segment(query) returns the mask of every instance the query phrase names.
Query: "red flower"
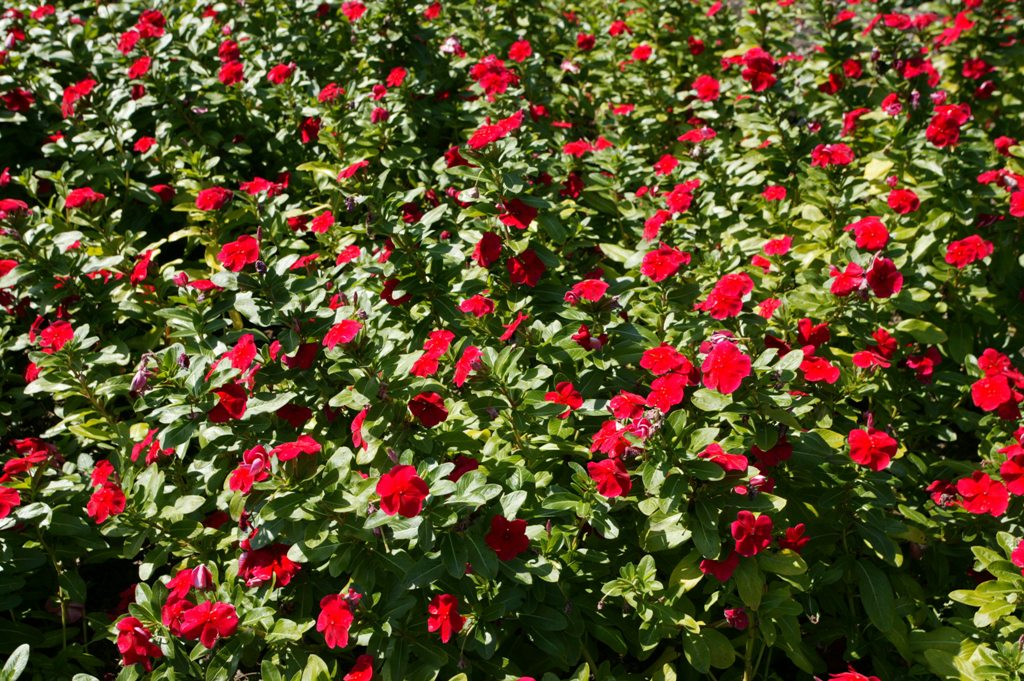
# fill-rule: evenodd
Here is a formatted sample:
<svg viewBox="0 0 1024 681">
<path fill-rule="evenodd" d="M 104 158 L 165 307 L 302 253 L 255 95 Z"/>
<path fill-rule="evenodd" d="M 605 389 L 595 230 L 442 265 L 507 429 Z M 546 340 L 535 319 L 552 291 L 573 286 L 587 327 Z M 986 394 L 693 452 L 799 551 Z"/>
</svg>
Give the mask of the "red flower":
<svg viewBox="0 0 1024 681">
<path fill-rule="evenodd" d="M 992 243 L 975 234 L 958 241 L 954 241 L 947 246 L 945 261 L 958 269 L 962 269 L 974 262 L 992 255 L 994 248 Z"/>
<path fill-rule="evenodd" d="M 248 495 L 254 483 L 263 481 L 269 478 L 269 471 L 270 465 L 269 454 L 261 444 L 243 452 L 243 462 L 232 473 L 229 479 L 229 489 Z"/>
<path fill-rule="evenodd" d="M 218 78 L 223 85 L 230 86 L 239 83 L 243 80 L 244 74 L 244 66 L 242 62 L 236 60 L 223 63 L 218 74 Z"/>
<path fill-rule="evenodd" d="M 1012 446 L 1000 449 L 999 452 L 1008 455 L 1007 460 L 1001 465 L 999 473 L 1010 494 L 1017 496 L 1024 495 L 1024 448 L 1019 443 Z"/>
<path fill-rule="evenodd" d="M 459 455 L 454 462 L 454 468 L 451 473 L 446 478 L 453 482 L 457 482 L 462 476 L 469 472 L 479 468 L 479 461 L 470 457 Z"/>
<path fill-rule="evenodd" d="M 145 462 L 147 466 L 155 462 L 159 456 L 171 456 L 174 452 L 174 448 L 160 448 L 157 438 L 158 429 L 149 429 L 144 439 L 140 442 L 135 444 L 132 449 L 130 458 L 132 462 L 136 461 L 143 451 L 146 451 Z"/>
<path fill-rule="evenodd" d="M 855 236 L 855 242 L 858 248 L 870 251 L 877 251 L 882 249 L 887 243 L 889 239 L 889 233 L 880 219 L 875 216 L 869 216 L 845 226 L 844 231 L 853 231 Z"/>
<path fill-rule="evenodd" d="M 407 465 L 399 465 L 392 468 L 389 472 L 382 475 L 376 486 L 376 492 L 381 498 L 381 508 L 386 515 L 400 515 L 409 518 L 419 515 L 422 510 L 424 500 L 429 493 L 429 489 L 425 482 L 418 476 L 414 467 Z"/>
<path fill-rule="evenodd" d="M 439 394 L 432 392 L 423 392 L 412 398 L 408 404 L 409 410 L 424 427 L 430 428 L 447 420 L 448 412 L 444 405 L 443 399 Z"/>
<path fill-rule="evenodd" d="M 458 612 L 458 599 L 452 594 L 440 594 L 433 598 L 428 607 L 427 628 L 429 632 L 440 631 L 441 643 L 448 643 L 452 636 L 462 630 L 465 620 Z"/>
<path fill-rule="evenodd" d="M 236 240 L 223 245 L 217 256 L 217 260 L 228 270 L 234 272 L 240 272 L 246 265 L 256 262 L 259 257 L 259 243 L 253 236 L 243 235 Z"/>
<path fill-rule="evenodd" d="M 6 487 L 0 486 L 0 519 L 8 517 L 14 508 L 21 505 L 21 498 L 20 494 L 17 490 Z"/>
<path fill-rule="evenodd" d="M 797 525 L 786 529 L 784 538 L 778 540 L 779 549 L 788 549 L 800 554 L 802 549 L 811 539 L 804 536 L 805 530 L 805 525 L 801 523 Z"/>
<path fill-rule="evenodd" d="M 528 248 L 521 253 L 507 260 L 506 264 L 512 283 L 517 284 L 524 284 L 529 287 L 535 287 L 546 270 L 545 266 L 532 249 Z"/>
<path fill-rule="evenodd" d="M 16 112 L 24 112 L 30 109 L 35 102 L 35 98 L 31 92 L 20 87 L 16 87 L 0 97 L 0 99 L 9 111 Z"/>
<path fill-rule="evenodd" d="M 137 285 L 145 281 L 149 274 L 152 256 L 152 250 L 146 250 L 134 266 L 130 276 L 130 281 L 133 285 Z"/>
<path fill-rule="evenodd" d="M 718 80 L 708 75 L 700 75 L 694 80 L 692 88 L 697 94 L 698 98 L 703 101 L 714 101 L 718 99 L 720 95 L 720 85 Z"/>
<path fill-rule="evenodd" d="M 675 157 L 669 154 L 665 154 L 653 165 L 656 175 L 668 175 L 678 166 L 679 162 Z"/>
<path fill-rule="evenodd" d="M 373 673 L 373 657 L 365 654 L 357 657 L 356 662 L 351 671 L 343 677 L 343 681 L 372 681 Z"/>
<path fill-rule="evenodd" d="M 629 419 L 636 418 L 642 415 L 645 401 L 641 396 L 625 391 L 621 391 L 618 395 L 609 401 L 609 408 L 613 415 L 617 419 Z"/>
<path fill-rule="evenodd" d="M 739 563 L 740 556 L 736 551 L 731 551 L 729 555 L 723 560 L 703 559 L 700 564 L 699 568 L 703 574 L 712 576 L 720 582 L 724 583 L 729 580 Z"/>
<path fill-rule="evenodd" d="M 367 8 L 363 3 L 356 0 L 350 0 L 342 3 L 341 8 L 342 12 L 350 22 L 355 22 L 365 13 Z"/>
<path fill-rule="evenodd" d="M 65 88 L 63 92 L 61 109 L 63 118 L 69 118 L 75 115 L 75 103 L 80 99 L 90 94 L 93 89 L 97 84 L 96 80 L 88 78 Z"/>
<path fill-rule="evenodd" d="M 503 561 L 512 560 L 529 548 L 529 540 L 525 533 L 527 524 L 526 520 L 508 520 L 500 515 L 492 518 L 490 531 L 485 535 L 485 543 L 496 552 L 498 558 Z"/>
<path fill-rule="evenodd" d="M 364 159 L 347 166 L 346 168 L 339 172 L 338 179 L 340 181 L 344 179 L 349 179 L 355 175 L 361 169 L 369 166 L 369 161 Z"/>
<path fill-rule="evenodd" d="M 236 632 L 239 620 L 234 606 L 229 603 L 207 601 L 185 611 L 181 619 L 181 636 L 188 640 L 199 640 L 207 649 L 212 649 L 219 638 L 225 638 L 231 636 Z"/>
<path fill-rule="evenodd" d="M 705 301 L 695 306 L 696 309 L 707 311 L 713 318 L 719 320 L 736 316 L 742 311 L 744 297 L 753 290 L 754 284 L 750 276 L 744 273 L 725 274 L 718 282 L 717 282 Z"/>
<path fill-rule="evenodd" d="M 896 453 L 898 446 L 897 441 L 884 432 L 869 427 L 867 431 L 860 429 L 856 429 L 850 432 L 848 437 L 851 459 L 858 464 L 868 467 L 875 471 L 881 471 L 888 467 L 892 458 Z"/>
<path fill-rule="evenodd" d="M 891 209 L 898 214 L 905 215 L 917 211 L 920 206 L 920 201 L 915 192 L 908 189 L 894 189 L 888 194 L 887 202 Z"/>
<path fill-rule="evenodd" d="M 787 191 L 785 187 L 777 185 L 770 185 L 763 190 L 762 195 L 767 201 L 781 201 L 785 199 L 787 195 Z M 766 248 L 766 253 L 768 252 Z"/>
<path fill-rule="evenodd" d="M 296 65 L 293 63 L 285 64 L 281 63 L 274 66 L 268 71 L 267 79 L 272 83 L 276 85 L 282 84 L 292 76 L 296 69 Z"/>
<path fill-rule="evenodd" d="M 742 67 L 741 77 L 750 84 L 754 92 L 762 92 L 774 85 L 777 79 L 773 74 L 778 70 L 778 64 L 773 57 L 760 47 L 753 47 L 746 52 L 741 59 Z"/>
<path fill-rule="evenodd" d="M 700 458 L 710 460 L 722 467 L 722 470 L 729 471 L 746 472 L 748 465 L 748 460 L 744 455 L 726 453 L 718 443 L 712 443 L 697 455 Z"/>
<path fill-rule="evenodd" d="M 565 294 L 564 300 L 574 306 L 581 299 L 593 302 L 598 302 L 603 296 L 609 287 L 607 283 L 599 279 L 587 279 L 576 284 Z"/>
<path fill-rule="evenodd" d="M 1012 216 L 1017 217 L 1024 217 L 1024 191 L 1016 191 L 1011 195 L 1009 205 L 1009 211 Z"/>
<path fill-rule="evenodd" d="M 730 394 L 738 389 L 743 379 L 750 375 L 752 363 L 751 358 L 738 349 L 732 341 L 724 340 L 715 344 L 714 348 L 710 351 L 701 366 L 704 386 L 716 390 L 722 394 Z"/>
<path fill-rule="evenodd" d="M 213 392 L 218 398 L 218 403 L 207 413 L 210 423 L 224 423 L 230 420 L 237 420 L 242 418 L 246 411 L 248 397 L 244 387 L 234 382 L 225 385 Z"/>
<path fill-rule="evenodd" d="M 495 232 L 485 232 L 480 240 L 474 249 L 473 258 L 479 266 L 486 268 L 498 260 L 501 254 L 502 244 L 501 238 Z"/>
<path fill-rule="evenodd" d="M 152 60 L 150 56 L 143 56 L 138 59 L 129 67 L 128 74 L 129 79 L 140 79 L 148 73 L 151 66 Z"/>
<path fill-rule="evenodd" d="M 338 594 L 331 594 L 321 599 L 320 604 L 321 611 L 316 624 L 316 630 L 323 633 L 327 647 L 331 649 L 338 647 L 344 648 L 348 645 L 349 633 L 354 617 L 348 600 Z"/>
<path fill-rule="evenodd" d="M 1024 539 L 1021 539 L 1011 554 L 1011 562 L 1016 566 L 1022 568 L 1022 575 L 1024 575 Z"/>
<path fill-rule="evenodd" d="M 279 461 L 288 461 L 296 458 L 301 454 L 315 454 L 321 451 L 321 445 L 309 435 L 304 434 L 299 436 L 296 441 L 282 444 L 272 449 L 270 454 L 277 457 Z"/>
<path fill-rule="evenodd" d="M 742 510 L 738 514 L 736 519 L 731 525 L 731 533 L 736 543 L 735 549 L 738 554 L 745 557 L 752 557 L 769 546 L 772 540 L 772 534 L 773 524 L 771 518 L 764 513 L 756 518 L 750 511 Z"/>
<path fill-rule="evenodd" d="M 545 401 L 567 406 L 566 411 L 559 415 L 559 418 L 564 419 L 574 410 L 582 406 L 583 402 L 582 396 L 576 390 L 571 382 L 559 382 L 556 386 L 556 390 L 545 393 Z"/>
<path fill-rule="evenodd" d="M 478 347 L 470 345 L 465 348 L 460 358 L 456 361 L 454 373 L 454 382 L 457 387 L 462 387 L 473 370 L 478 369 L 482 366 L 481 358 L 483 353 Z"/>
<path fill-rule="evenodd" d="M 518 40 L 511 45 L 509 49 L 508 56 L 509 59 L 516 62 L 522 62 L 533 54 L 532 47 L 529 41 L 525 40 Z"/>
<path fill-rule="evenodd" d="M 849 671 L 830 675 L 829 681 L 881 681 L 878 677 L 873 676 L 869 677 L 859 673 L 850 666 Z"/>
<path fill-rule="evenodd" d="M 123 665 L 125 666 L 141 663 L 146 672 L 152 671 L 152 658 L 161 658 L 163 654 L 160 648 L 152 642 L 152 634 L 137 618 L 127 617 L 120 620 L 116 626 L 118 632 L 117 641 L 117 647 L 123 658 Z"/>
<path fill-rule="evenodd" d="M 970 105 L 964 104 L 954 105 L 944 104 L 935 107 L 934 114 L 926 130 L 926 139 L 938 148 L 943 148 L 949 146 L 955 146 L 959 141 L 961 126 L 965 124 L 971 115 Z"/>
<path fill-rule="evenodd" d="M 70 323 L 62 320 L 59 320 L 50 325 L 39 334 L 39 348 L 46 354 L 52 354 L 59 351 L 73 338 L 74 330 Z"/>
<path fill-rule="evenodd" d="M 612 498 L 627 495 L 631 488 L 631 480 L 625 465 L 620 458 L 611 458 L 597 462 L 587 462 L 588 474 L 596 484 L 598 493 L 606 497 Z"/>
<path fill-rule="evenodd" d="M 126 498 L 123 492 L 115 482 L 106 482 L 93 492 L 86 506 L 87 513 L 97 524 L 101 524 L 111 516 L 118 515 L 124 511 L 126 504 Z"/>
<path fill-rule="evenodd" d="M 823 357 L 812 357 L 805 358 L 800 365 L 800 369 L 804 374 L 804 380 L 810 383 L 816 383 L 823 381 L 829 385 L 834 383 L 839 380 L 840 374 L 839 368 Z"/>
<path fill-rule="evenodd" d="M 1012 400 L 1013 396 L 1006 376 L 997 374 L 983 378 L 973 384 L 971 392 L 974 405 L 987 412 L 995 411 L 1004 404 Z"/>
<path fill-rule="evenodd" d="M 324 234 L 335 224 L 335 216 L 331 211 L 327 210 L 314 217 L 310 224 L 310 230 L 315 233 Z"/>
<path fill-rule="evenodd" d="M 651 390 L 644 404 L 656 408 L 663 413 L 666 413 L 683 400 L 685 388 L 689 381 L 687 375 L 693 368 L 687 360 L 685 372 L 673 372 L 659 377 L 652 382 Z"/>
<path fill-rule="evenodd" d="M 641 357 L 640 366 L 650 371 L 657 376 L 673 371 L 680 370 L 685 373 L 691 370 L 692 366 L 687 358 L 670 345 L 663 342 L 660 346 L 646 350 Z"/>
<path fill-rule="evenodd" d="M 994 517 L 998 517 L 1004 514 L 1008 505 L 1009 495 L 1008 490 L 1004 484 L 991 478 L 988 474 L 980 471 L 974 471 L 971 477 L 958 480 L 956 484 L 956 489 L 961 498 L 961 503 L 966 510 L 973 514 L 983 514 L 988 513 Z"/>
<path fill-rule="evenodd" d="M 248 587 L 259 586 L 266 584 L 272 584 L 277 587 L 286 586 L 300 569 L 300 565 L 292 561 L 288 556 L 289 546 L 284 544 L 277 543 L 259 549 L 243 551 L 238 562 L 238 575 Z"/>
<path fill-rule="evenodd" d="M 886 258 L 876 258 L 871 267 L 866 274 L 866 280 L 875 295 L 879 298 L 888 298 L 900 292 L 903 284 L 903 277 L 892 261 Z"/>
<path fill-rule="evenodd" d="M 811 165 L 825 168 L 848 165 L 854 161 L 854 153 L 846 144 L 840 143 L 834 144 L 819 144 L 812 151 L 812 161 Z"/>
<path fill-rule="evenodd" d="M 358 321 L 354 320 L 344 320 L 332 326 L 323 339 L 323 346 L 330 350 L 334 349 L 339 344 L 346 344 L 352 341 L 358 334 L 362 328 L 362 324 Z"/>
<path fill-rule="evenodd" d="M 494 101 L 495 95 L 505 93 L 508 87 L 517 83 L 519 79 L 517 75 L 505 67 L 502 60 L 492 54 L 485 57 L 470 69 L 470 76 L 486 93 L 488 101 Z"/>
<path fill-rule="evenodd" d="M 65 208 L 70 209 L 75 209 L 90 205 L 104 199 L 105 195 L 94 191 L 91 187 L 87 187 L 72 189 L 67 195 L 65 199 Z"/>
<path fill-rule="evenodd" d="M 494 302 L 481 295 L 477 294 L 459 303 L 459 307 L 460 311 L 473 315 L 478 318 L 494 312 Z"/>
<path fill-rule="evenodd" d="M 524 115 L 522 111 L 517 111 L 516 113 L 504 119 L 499 120 L 496 124 L 486 124 L 482 126 L 471 135 L 468 141 L 468 145 L 471 149 L 478 150 L 509 135 L 521 126 Z"/>
<path fill-rule="evenodd" d="M 691 254 L 669 246 L 661 242 L 657 250 L 648 252 L 644 257 L 641 266 L 641 273 L 655 282 L 659 282 L 675 274 L 681 266 L 689 264 L 691 260 Z"/>
<path fill-rule="evenodd" d="M 197 195 L 195 202 L 196 207 L 200 210 L 205 211 L 215 211 L 220 209 L 230 202 L 233 197 L 233 192 L 225 187 L 214 186 L 200 191 Z"/>
<path fill-rule="evenodd" d="M 834 266 L 832 266 L 829 276 L 834 279 L 830 287 L 830 291 L 835 295 L 842 297 L 848 296 L 855 291 L 861 288 L 864 282 L 864 273 L 863 269 L 860 265 L 850 262 L 842 272 Z"/>
</svg>

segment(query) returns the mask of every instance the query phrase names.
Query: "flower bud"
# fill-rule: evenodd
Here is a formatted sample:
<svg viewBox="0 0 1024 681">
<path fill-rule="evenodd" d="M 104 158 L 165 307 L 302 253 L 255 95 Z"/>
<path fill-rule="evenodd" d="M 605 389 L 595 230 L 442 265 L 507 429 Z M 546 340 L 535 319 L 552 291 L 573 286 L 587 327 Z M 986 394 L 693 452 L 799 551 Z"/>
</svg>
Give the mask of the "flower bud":
<svg viewBox="0 0 1024 681">
<path fill-rule="evenodd" d="M 192 586 L 197 589 L 205 591 L 212 589 L 212 575 L 209 569 L 204 565 L 200 565 L 192 570 Z"/>
</svg>

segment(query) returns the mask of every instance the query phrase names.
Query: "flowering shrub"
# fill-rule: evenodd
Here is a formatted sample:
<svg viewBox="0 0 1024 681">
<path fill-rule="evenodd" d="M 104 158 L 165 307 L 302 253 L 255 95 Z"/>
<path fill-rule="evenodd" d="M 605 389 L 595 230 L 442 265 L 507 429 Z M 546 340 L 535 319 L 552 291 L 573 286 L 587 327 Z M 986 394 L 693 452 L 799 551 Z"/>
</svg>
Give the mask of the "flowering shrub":
<svg viewBox="0 0 1024 681">
<path fill-rule="evenodd" d="M 31 4 L 17 1 L 0 15 L 0 378 L 0 596 L 3 678 L 276 680 L 658 679 L 1021 679 L 1024 592 L 1024 424 L 1022 220 L 1024 216 L 1024 48 L 1018 4 L 976 0 L 942 4 L 793 1 L 738 3 L 291 2 Z"/>
</svg>

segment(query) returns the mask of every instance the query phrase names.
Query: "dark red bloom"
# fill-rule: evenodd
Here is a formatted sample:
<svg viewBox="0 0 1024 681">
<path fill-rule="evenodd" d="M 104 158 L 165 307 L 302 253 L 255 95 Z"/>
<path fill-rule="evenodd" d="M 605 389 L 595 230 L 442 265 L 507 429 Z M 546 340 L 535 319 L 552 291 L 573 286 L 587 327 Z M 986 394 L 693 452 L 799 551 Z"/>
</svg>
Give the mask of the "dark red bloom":
<svg viewBox="0 0 1024 681">
<path fill-rule="evenodd" d="M 248 396 L 244 388 L 237 383 L 233 382 L 223 386 L 214 392 L 218 399 L 218 404 L 207 414 L 211 423 L 224 423 L 230 420 L 242 419 L 246 411 Z"/>
<path fill-rule="evenodd" d="M 127 617 L 120 620 L 116 626 L 118 632 L 117 641 L 117 647 L 123 658 L 123 664 L 127 666 L 140 663 L 147 672 L 152 671 L 152 658 L 159 658 L 163 656 L 162 650 L 152 642 L 152 634 L 136 617 Z"/>
<path fill-rule="evenodd" d="M 409 410 L 424 427 L 430 428 L 445 421 L 449 414 L 445 407 L 443 398 L 438 394 L 433 392 L 423 392 L 412 398 L 408 404 Z"/>
<path fill-rule="evenodd" d="M 300 569 L 300 565 L 292 561 L 288 556 L 289 546 L 278 543 L 258 549 L 244 551 L 241 555 L 238 562 L 238 575 L 248 587 L 259 586 L 266 584 L 272 584 L 277 587 L 286 586 Z"/>
<path fill-rule="evenodd" d="M 736 520 L 730 525 L 731 533 L 736 543 L 735 549 L 738 554 L 745 557 L 752 557 L 769 546 L 772 540 L 772 532 L 773 524 L 769 515 L 763 514 L 755 518 L 752 512 L 745 510 L 740 510 Z"/>
<path fill-rule="evenodd" d="M 495 551 L 499 559 L 505 561 L 513 559 L 529 548 L 529 540 L 525 532 L 527 524 L 526 520 L 507 520 L 504 516 L 498 515 L 492 518 L 490 530 L 485 537 L 485 541 L 490 548 Z"/>
</svg>

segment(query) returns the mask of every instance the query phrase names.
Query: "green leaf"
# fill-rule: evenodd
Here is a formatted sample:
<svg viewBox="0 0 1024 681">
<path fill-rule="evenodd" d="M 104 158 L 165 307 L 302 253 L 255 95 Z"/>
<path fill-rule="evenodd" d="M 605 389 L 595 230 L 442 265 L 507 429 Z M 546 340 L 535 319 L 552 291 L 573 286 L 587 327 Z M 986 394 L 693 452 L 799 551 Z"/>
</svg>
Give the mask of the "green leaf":
<svg viewBox="0 0 1024 681">
<path fill-rule="evenodd" d="M 17 647 L 5 663 L 0 673 L 2 677 L 2 681 L 16 681 L 24 671 L 28 663 L 30 655 L 30 645 L 26 643 Z"/>
<path fill-rule="evenodd" d="M 855 570 L 862 603 L 872 624 L 883 633 L 889 632 L 895 627 L 896 617 L 894 599 L 892 588 L 887 575 L 870 561 L 860 560 L 855 563 Z"/>
<path fill-rule="evenodd" d="M 704 388 L 700 388 L 691 395 L 691 401 L 694 407 L 703 411 L 712 412 L 717 412 L 722 410 L 733 402 L 731 395 L 724 395 L 716 391 Z"/>
<path fill-rule="evenodd" d="M 311 620 L 301 623 L 285 618 L 280 618 L 274 624 L 274 628 L 267 634 L 266 641 L 268 644 L 282 641 L 298 641 L 302 639 L 303 634 L 313 626 L 314 622 Z"/>
<path fill-rule="evenodd" d="M 807 564 L 799 554 L 789 549 L 785 549 L 777 552 L 763 551 L 757 555 L 757 561 L 760 568 L 767 572 L 787 576 L 795 576 L 803 574 L 807 571 Z"/>
<path fill-rule="evenodd" d="M 917 342 L 926 345 L 934 345 L 945 343 L 948 339 L 947 334 L 941 329 L 932 323 L 919 319 L 908 319 L 898 323 L 895 330 L 910 334 Z"/>
<path fill-rule="evenodd" d="M 683 643 L 684 654 L 687 661 L 695 670 L 701 674 L 707 674 L 711 666 L 711 653 L 708 644 L 700 634 L 695 634 L 688 632 L 684 632 Z"/>
<path fill-rule="evenodd" d="M 739 565 L 734 573 L 733 578 L 736 582 L 737 590 L 743 603 L 755 612 L 760 606 L 765 582 L 764 577 L 759 568 L 756 560 L 741 558 Z"/>
<path fill-rule="evenodd" d="M 710 655 L 711 666 L 718 669 L 727 669 L 733 665 L 737 657 L 736 652 L 731 641 L 720 631 L 716 629 L 704 628 L 701 632 L 701 636 L 708 647 Z"/>
<path fill-rule="evenodd" d="M 316 655 L 310 655 L 302 672 L 301 681 L 331 681 L 330 671 L 327 665 L 321 658 Z"/>
</svg>

